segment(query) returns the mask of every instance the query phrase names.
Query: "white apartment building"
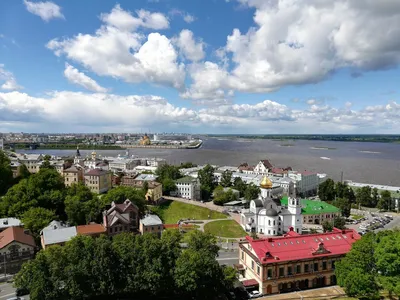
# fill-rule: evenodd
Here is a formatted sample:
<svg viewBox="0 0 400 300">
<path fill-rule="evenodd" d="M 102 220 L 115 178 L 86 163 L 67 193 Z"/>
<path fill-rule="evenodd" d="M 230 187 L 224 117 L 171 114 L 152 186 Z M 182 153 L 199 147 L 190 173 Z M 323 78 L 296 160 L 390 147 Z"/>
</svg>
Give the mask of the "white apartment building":
<svg viewBox="0 0 400 300">
<path fill-rule="evenodd" d="M 296 181 L 297 193 L 306 195 L 316 193 L 320 182 L 318 176 L 316 172 L 306 171 L 299 172 L 297 171 L 289 171 L 288 176 L 290 178 Z"/>
<path fill-rule="evenodd" d="M 198 179 L 188 176 L 176 180 L 176 184 L 177 190 L 173 193 L 170 194 L 174 196 L 192 200 L 199 200 L 201 199 L 200 190 L 200 184 L 198 180 Z"/>
<path fill-rule="evenodd" d="M 112 160 L 114 161 L 109 161 L 109 169 L 112 171 L 119 171 L 132 170 L 137 166 L 137 162 L 136 160 L 123 158 L 117 157 L 119 158 Z"/>
<path fill-rule="evenodd" d="M 40 163 L 44 157 L 40 154 L 25 154 L 15 153 L 16 157 L 10 157 L 11 162 L 18 162 L 24 164 L 27 168 L 30 173 L 36 173 L 39 171 Z"/>
</svg>

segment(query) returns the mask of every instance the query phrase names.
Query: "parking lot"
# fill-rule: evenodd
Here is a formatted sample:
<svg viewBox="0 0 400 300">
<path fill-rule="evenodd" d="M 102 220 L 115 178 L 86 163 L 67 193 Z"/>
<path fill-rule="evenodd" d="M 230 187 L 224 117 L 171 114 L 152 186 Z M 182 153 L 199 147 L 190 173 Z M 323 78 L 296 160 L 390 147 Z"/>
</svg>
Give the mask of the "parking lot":
<svg viewBox="0 0 400 300">
<path fill-rule="evenodd" d="M 15 297 L 15 291 L 16 289 L 14 288 L 12 283 L 8 283 L 4 282 L 5 283 L 0 283 L 0 300 L 6 300 Z M 30 299 L 29 295 L 24 295 L 26 296 L 20 296 L 20 299 L 28 300 Z"/>
<path fill-rule="evenodd" d="M 361 234 L 364 234 L 370 231 L 379 232 L 377 231 L 392 229 L 400 226 L 400 216 L 395 214 L 387 213 L 389 214 L 383 213 L 377 213 L 365 212 L 364 217 L 359 220 L 355 220 L 352 224 L 347 222 L 346 227 L 347 227 L 355 230 Z"/>
</svg>

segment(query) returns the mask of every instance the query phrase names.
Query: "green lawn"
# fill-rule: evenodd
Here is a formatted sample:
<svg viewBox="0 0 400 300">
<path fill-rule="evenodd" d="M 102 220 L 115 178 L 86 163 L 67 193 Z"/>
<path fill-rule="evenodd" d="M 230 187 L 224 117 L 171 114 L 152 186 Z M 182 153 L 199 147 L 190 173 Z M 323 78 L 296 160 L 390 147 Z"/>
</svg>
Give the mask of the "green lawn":
<svg viewBox="0 0 400 300">
<path fill-rule="evenodd" d="M 354 220 L 358 220 L 364 217 L 361 215 L 351 215 L 352 219 Z"/>
<path fill-rule="evenodd" d="M 205 231 L 213 234 L 220 237 L 229 238 L 240 238 L 246 236 L 247 234 L 237 222 L 233 220 L 219 220 L 221 221 L 216 221 L 208 223 L 204 226 Z"/>
<path fill-rule="evenodd" d="M 168 201 L 158 206 L 151 207 L 150 209 L 161 218 L 164 224 L 174 224 L 181 219 L 185 219 L 206 220 L 210 215 L 210 219 L 222 219 L 228 217 L 221 213 L 205 208 L 194 205 L 184 203 L 177 201 Z"/>
</svg>

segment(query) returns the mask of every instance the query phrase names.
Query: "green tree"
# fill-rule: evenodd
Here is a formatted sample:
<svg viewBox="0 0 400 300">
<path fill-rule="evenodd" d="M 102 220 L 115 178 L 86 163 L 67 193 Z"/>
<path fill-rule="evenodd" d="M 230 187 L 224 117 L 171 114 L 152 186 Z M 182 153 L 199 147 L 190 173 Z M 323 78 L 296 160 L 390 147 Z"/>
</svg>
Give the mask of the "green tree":
<svg viewBox="0 0 400 300">
<path fill-rule="evenodd" d="M 38 240 L 40 231 L 45 227 L 53 220 L 55 220 L 57 216 L 55 215 L 54 211 L 39 207 L 31 207 L 30 209 L 25 212 L 22 216 L 21 220 L 24 225 L 24 228 L 30 230 L 30 231 L 37 240 Z"/>
<path fill-rule="evenodd" d="M 177 189 L 176 184 L 174 180 L 169 178 L 166 178 L 161 181 L 163 190 L 163 194 L 166 195 L 170 195 L 171 192 L 176 190 Z"/>
<path fill-rule="evenodd" d="M 41 166 L 40 164 L 40 169 L 55 169 L 55 167 L 51 164 L 50 160 L 51 162 L 51 156 L 49 155 L 45 155 L 43 159 Z"/>
<path fill-rule="evenodd" d="M 331 232 L 333 229 L 333 223 L 326 220 L 326 222 L 325 220 L 322 224 L 323 230 L 325 232 Z"/>
<path fill-rule="evenodd" d="M 102 200 L 103 200 L 105 204 L 110 204 L 114 202 L 118 204 L 122 203 L 126 200 L 128 199 L 137 206 L 138 206 L 140 213 L 143 214 L 145 210 L 145 195 L 141 189 L 136 189 L 131 187 L 119 186 L 108 191 L 106 194 L 102 195 Z"/>
<path fill-rule="evenodd" d="M 336 216 L 333 221 L 333 227 L 340 229 L 345 229 L 346 227 L 345 228 L 346 223 L 345 218 L 339 217 L 341 216 Z"/>
<path fill-rule="evenodd" d="M 244 197 L 244 194 L 247 187 L 246 183 L 239 177 L 235 177 L 234 179 L 233 188 L 239 191 L 240 195 L 240 197 Z"/>
<path fill-rule="evenodd" d="M 373 207 L 372 192 L 371 187 L 369 186 L 366 186 L 359 188 L 356 193 L 356 200 L 358 205 L 369 207 Z"/>
<path fill-rule="evenodd" d="M 248 184 L 244 193 L 244 196 L 245 200 L 249 201 L 254 199 L 258 198 L 258 197 L 260 193 L 261 192 L 259 187 L 252 183 Z"/>
<path fill-rule="evenodd" d="M 7 191 L 8 189 L 11 185 L 13 181 L 13 174 L 11 169 L 10 160 L 4 151 L 0 150 L 0 196 L 4 195 Z"/>
<path fill-rule="evenodd" d="M 373 188 L 372 191 L 371 201 L 370 206 L 372 207 L 376 207 L 379 200 L 379 193 L 377 188 Z"/>
<path fill-rule="evenodd" d="M 25 164 L 21 164 L 19 168 L 19 174 L 18 178 L 20 179 L 24 179 L 28 178 L 31 174 Z"/>
<path fill-rule="evenodd" d="M 382 192 L 381 190 L 379 201 L 378 199 L 377 208 L 379 208 L 381 210 L 389 211 L 393 208 L 392 206 L 392 202 L 393 200 L 389 191 L 385 190 L 383 190 Z"/>
<path fill-rule="evenodd" d="M 198 171 L 198 177 L 200 181 L 201 187 L 202 198 L 203 200 L 207 200 L 210 198 L 211 194 L 214 189 L 216 185 L 216 182 L 214 174 L 215 170 L 211 165 L 207 164 L 204 168 Z"/>
<path fill-rule="evenodd" d="M 180 166 L 180 168 L 192 168 L 197 167 L 197 164 L 195 164 L 191 162 L 184 162 L 186 163 L 181 163 Z"/>
<path fill-rule="evenodd" d="M 321 201 L 330 201 L 334 200 L 336 194 L 335 187 L 335 183 L 332 179 L 328 178 L 328 179 L 319 185 L 318 191 L 318 195 Z"/>
<path fill-rule="evenodd" d="M 180 171 L 178 166 L 169 165 L 168 163 L 157 168 L 156 173 L 157 177 L 158 175 L 158 179 L 161 183 L 164 179 L 168 178 L 174 180 L 176 180 L 182 177 L 182 175 Z"/>
<path fill-rule="evenodd" d="M 225 170 L 222 174 L 221 178 L 221 182 L 220 184 L 224 187 L 228 187 L 232 186 L 232 172 L 228 170 Z"/>
<path fill-rule="evenodd" d="M 226 191 L 225 192 L 223 187 L 219 185 L 214 189 L 213 196 L 213 203 L 217 205 L 222 205 L 229 202 L 233 201 L 238 200 L 237 194 L 234 193 L 232 189 L 229 189 Z"/>
<path fill-rule="evenodd" d="M 347 218 L 348 217 L 350 216 L 351 209 L 351 205 L 350 201 L 346 198 L 337 198 L 333 203 L 333 205 L 340 209 L 341 213 L 342 216 Z"/>
<path fill-rule="evenodd" d="M 149 186 L 148 182 L 146 180 L 143 184 L 142 189 L 144 194 L 146 194 L 148 190 Z"/>
</svg>

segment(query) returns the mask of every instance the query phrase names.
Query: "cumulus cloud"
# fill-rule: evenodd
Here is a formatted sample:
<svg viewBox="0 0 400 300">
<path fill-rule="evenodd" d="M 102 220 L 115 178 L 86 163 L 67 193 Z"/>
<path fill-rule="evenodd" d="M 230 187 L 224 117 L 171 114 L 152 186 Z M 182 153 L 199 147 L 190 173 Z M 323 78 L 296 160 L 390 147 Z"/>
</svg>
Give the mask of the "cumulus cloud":
<svg viewBox="0 0 400 300">
<path fill-rule="evenodd" d="M 398 65 L 400 61 L 400 42 L 398 38 L 400 34 L 400 2 L 396 0 L 375 1 L 371 0 L 362 1 L 288 0 L 238 0 L 241 4 L 255 8 L 254 20 L 255 25 L 246 32 L 242 32 L 238 29 L 234 29 L 228 37 L 224 50 L 229 58 L 229 86 L 215 86 L 216 90 L 230 88 L 243 92 L 258 92 L 262 93 L 274 91 L 284 86 L 319 82 L 329 76 L 333 71 L 345 67 L 350 67 L 354 70 L 353 75 L 360 76 L 363 71 L 382 69 Z M 207 85 L 207 79 L 200 85 Z M 193 83 L 199 87 L 199 82 Z"/>
<path fill-rule="evenodd" d="M 172 16 L 181 16 L 185 22 L 189 24 L 195 21 L 196 20 L 195 16 L 192 15 L 187 12 L 186 12 L 182 10 L 177 9 L 173 9 L 169 11 L 169 14 Z"/>
<path fill-rule="evenodd" d="M 167 18 L 164 14 L 156 12 L 154 13 L 142 9 L 136 11 L 137 17 L 134 17 L 131 12 L 122 9 L 118 3 L 110 13 L 102 14 L 100 18 L 103 22 L 111 26 L 113 26 L 121 30 L 126 30 L 131 31 L 135 30 L 140 27 L 159 30 L 163 29 L 167 29 L 169 26 L 169 22 Z"/>
<path fill-rule="evenodd" d="M 90 91 L 102 93 L 108 92 L 106 88 L 102 87 L 94 80 L 85 74 L 81 72 L 77 69 L 67 63 L 65 65 L 64 75 L 67 79 L 70 82 L 77 85 L 81 86 Z"/>
<path fill-rule="evenodd" d="M 204 49 L 203 51 L 204 43 L 201 41 L 196 42 L 193 36 L 193 32 L 189 30 L 185 29 L 180 32 L 179 37 L 175 39 L 175 41 L 180 50 L 184 56 L 188 59 L 192 61 L 197 61 L 202 60 L 205 56 Z"/>
<path fill-rule="evenodd" d="M 131 83 L 147 82 L 172 86 L 176 88 L 182 88 L 185 77 L 184 63 L 178 63 L 178 55 L 170 40 L 165 36 L 158 33 L 151 33 L 146 37 L 142 34 L 132 30 L 138 26 L 142 26 L 150 28 L 164 28 L 168 25 L 160 14 L 155 16 L 148 12 L 138 11 L 139 19 L 133 18 L 129 12 L 123 11 L 118 4 L 110 13 L 100 18 L 106 23 L 93 34 L 79 34 L 71 38 L 59 39 L 53 39 L 47 43 L 47 48 L 52 49 L 57 56 L 64 55 L 68 58 L 81 64 L 86 68 L 98 75 L 118 78 Z"/>
<path fill-rule="evenodd" d="M 0 83 L 3 82 L 2 86 L 1 84 L 1 89 L 6 90 L 16 90 L 23 89 L 23 87 L 18 84 L 13 74 L 10 72 L 4 69 L 4 65 L 2 64 L 0 64 Z"/>
<path fill-rule="evenodd" d="M 126 128 L 130 132 L 140 129 L 144 124 L 151 128 L 161 130 L 184 131 L 211 132 L 220 131 L 266 133 L 315 133 L 319 132 L 342 133 L 369 133 L 367 132 L 395 133 L 400 125 L 400 105 L 396 102 L 389 102 L 384 105 L 368 106 L 359 110 L 352 110 L 348 105 L 338 108 L 325 105 L 312 105 L 302 110 L 295 110 L 287 106 L 271 100 L 266 100 L 253 104 L 225 104 L 217 107 L 198 109 L 183 108 L 172 104 L 162 97 L 153 95 L 143 96 L 134 95 L 124 96 L 114 94 L 61 91 L 49 93 L 46 97 L 34 97 L 25 93 L 15 91 L 6 93 L 0 93 L 0 128 L 17 128 L 15 124 L 31 128 L 40 131 L 45 131 L 51 126 L 54 130 L 63 131 L 81 131 L 83 127 L 89 131 L 99 130 L 118 131 L 122 128 Z"/>
<path fill-rule="evenodd" d="M 51 20 L 51 19 L 60 18 L 64 19 L 65 18 L 63 14 L 61 12 L 61 7 L 54 3 L 49 1 L 43 2 L 31 2 L 27 0 L 23 0 L 26 8 L 29 12 L 43 18 L 41 19 L 47 22 Z"/>
</svg>

